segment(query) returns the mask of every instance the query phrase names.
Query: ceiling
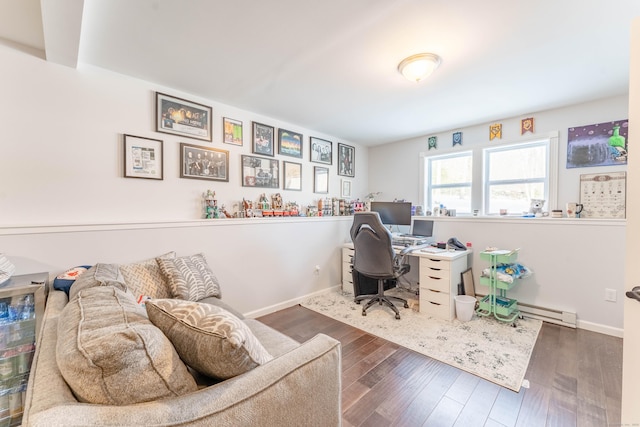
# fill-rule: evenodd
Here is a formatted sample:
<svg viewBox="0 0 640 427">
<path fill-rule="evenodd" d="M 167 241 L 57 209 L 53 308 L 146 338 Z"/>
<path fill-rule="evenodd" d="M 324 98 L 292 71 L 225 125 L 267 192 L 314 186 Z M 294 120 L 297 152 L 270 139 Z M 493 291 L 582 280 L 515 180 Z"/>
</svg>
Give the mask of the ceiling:
<svg viewBox="0 0 640 427">
<path fill-rule="evenodd" d="M 633 17 L 640 16 L 640 0 L 540 0 L 533 2 L 506 0 L 322 0 L 219 1 L 203 0 L 0 0 L 0 39 L 28 53 L 41 52 L 47 60 L 73 67 L 89 64 L 316 131 L 346 141 L 371 146 L 627 93 L 630 27 Z M 397 71 L 397 64 L 408 55 L 429 51 L 442 57 L 441 65 L 429 78 L 419 83 L 406 81 Z"/>
</svg>

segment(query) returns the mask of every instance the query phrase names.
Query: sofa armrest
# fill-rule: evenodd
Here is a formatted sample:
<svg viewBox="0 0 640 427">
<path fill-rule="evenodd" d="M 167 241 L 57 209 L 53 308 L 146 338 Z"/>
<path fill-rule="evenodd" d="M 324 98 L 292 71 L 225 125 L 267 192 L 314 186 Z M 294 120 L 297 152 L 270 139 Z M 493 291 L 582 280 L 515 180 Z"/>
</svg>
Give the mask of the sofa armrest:
<svg viewBox="0 0 640 427">
<path fill-rule="evenodd" d="M 57 327 L 56 311 L 61 310 L 57 296 L 48 302 L 47 310 L 52 317 L 45 315 L 42 337 L 38 351 L 48 351 L 38 355 L 34 362 L 23 421 L 23 426 L 74 426 L 175 425 L 200 426 L 221 425 L 248 426 L 261 425 L 280 426 L 301 425 L 334 426 L 341 425 L 341 351 L 340 342 L 321 333 L 294 349 L 267 363 L 239 376 L 183 396 L 133 405 L 119 406 L 100 405 L 80 403 L 76 401 L 59 373 L 55 359 L 55 335 Z"/>
</svg>

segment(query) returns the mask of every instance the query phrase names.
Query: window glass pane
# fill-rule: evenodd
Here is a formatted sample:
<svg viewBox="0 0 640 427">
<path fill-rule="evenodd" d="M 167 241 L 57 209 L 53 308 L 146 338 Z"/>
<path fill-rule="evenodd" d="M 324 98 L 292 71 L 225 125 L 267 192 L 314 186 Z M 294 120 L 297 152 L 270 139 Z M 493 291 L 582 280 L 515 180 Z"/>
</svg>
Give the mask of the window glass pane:
<svg viewBox="0 0 640 427">
<path fill-rule="evenodd" d="M 531 199 L 545 199 L 544 194 L 544 182 L 538 183 L 522 183 L 506 185 L 490 185 L 489 190 L 490 195 L 489 200 L 488 213 L 493 214 L 499 213 L 500 209 L 507 209 L 507 214 L 520 214 L 529 211 Z M 544 211 L 548 210 L 545 202 Z"/>
<path fill-rule="evenodd" d="M 546 176 L 546 161 L 547 153 L 546 146 L 537 146 L 522 148 L 512 148 L 507 150 L 489 151 L 490 162 L 489 181 L 504 180 L 541 178 Z"/>
<path fill-rule="evenodd" d="M 431 161 L 431 185 L 439 185 L 459 183 L 470 183 L 472 179 L 472 159 L 471 155 L 467 155 L 463 156 L 459 156 L 434 160 Z"/>
<path fill-rule="evenodd" d="M 434 204 L 443 205 L 448 209 L 455 209 L 457 214 L 471 213 L 471 189 L 468 185 L 464 187 L 444 188 L 433 189 L 432 194 L 432 200 L 434 200 Z"/>
</svg>

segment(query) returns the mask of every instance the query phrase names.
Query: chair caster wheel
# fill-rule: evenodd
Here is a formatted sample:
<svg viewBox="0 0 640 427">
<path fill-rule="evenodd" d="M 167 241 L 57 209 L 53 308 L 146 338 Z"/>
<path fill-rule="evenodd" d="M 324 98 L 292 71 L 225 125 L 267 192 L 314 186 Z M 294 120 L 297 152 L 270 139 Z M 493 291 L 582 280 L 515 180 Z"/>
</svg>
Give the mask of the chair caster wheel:
<svg viewBox="0 0 640 427">
<path fill-rule="evenodd" d="M 363 311 L 362 314 L 362 316 L 366 316 L 366 311 Z"/>
<path fill-rule="evenodd" d="M 359 305 L 360 303 L 359 299 L 358 301 L 354 301 L 355 303 Z"/>
<path fill-rule="evenodd" d="M 397 315 L 396 313 L 395 318 L 399 320 L 400 319 L 400 315 L 398 313 Z"/>
<path fill-rule="evenodd" d="M 405 303 L 404 306 L 404 308 L 409 308 L 409 307 L 408 303 Z"/>
</svg>

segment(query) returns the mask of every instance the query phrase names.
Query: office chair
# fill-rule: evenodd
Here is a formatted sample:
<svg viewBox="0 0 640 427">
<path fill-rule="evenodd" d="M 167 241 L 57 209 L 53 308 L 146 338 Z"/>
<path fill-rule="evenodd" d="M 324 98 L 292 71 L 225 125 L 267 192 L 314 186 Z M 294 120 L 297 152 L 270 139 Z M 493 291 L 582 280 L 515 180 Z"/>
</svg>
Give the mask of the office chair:
<svg viewBox="0 0 640 427">
<path fill-rule="evenodd" d="M 403 302 L 405 309 L 409 307 L 405 299 L 384 295 L 384 281 L 398 278 L 410 271 L 410 265 L 404 263 L 404 256 L 410 251 L 404 250 L 396 255 L 392 246 L 392 239 L 391 234 L 382 223 L 377 212 L 359 212 L 354 214 L 354 220 L 350 231 L 350 235 L 354 245 L 353 269 L 365 276 L 378 280 L 378 289 L 377 294 L 356 296 L 354 300 L 357 304 L 364 300 L 368 299 L 367 305 L 363 306 L 362 315 L 366 316 L 367 309 L 377 302 L 381 305 L 386 303 L 395 313 L 395 318 L 400 319 L 399 311 L 391 300 Z"/>
</svg>

